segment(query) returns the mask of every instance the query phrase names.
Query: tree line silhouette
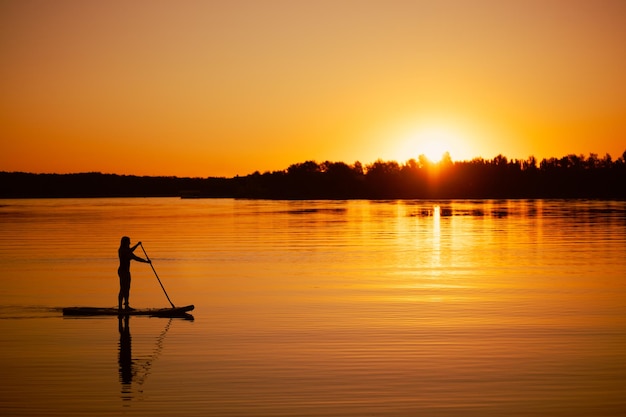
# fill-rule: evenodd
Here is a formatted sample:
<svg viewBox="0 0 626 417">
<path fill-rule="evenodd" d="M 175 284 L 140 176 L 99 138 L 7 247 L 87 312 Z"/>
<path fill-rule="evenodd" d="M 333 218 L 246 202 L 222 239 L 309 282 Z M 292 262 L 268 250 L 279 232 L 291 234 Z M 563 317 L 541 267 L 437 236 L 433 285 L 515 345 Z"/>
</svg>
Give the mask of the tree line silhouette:
<svg viewBox="0 0 626 417">
<path fill-rule="evenodd" d="M 320 163 L 309 161 L 290 165 L 287 169 L 230 178 L 192 178 L 139 176 L 96 173 L 64 174 L 37 174 L 13 172 L 0 172 L 0 198 L 105 197 L 158 197 L 284 199 L 426 199 L 509 198 L 591 198 L 626 199 L 626 151 L 615 160 L 608 154 L 601 158 L 592 153 L 588 156 L 570 154 L 561 158 L 550 158 L 539 161 L 532 156 L 525 160 L 512 159 L 499 155 L 489 160 L 478 158 L 468 161 L 452 161 L 448 153 L 440 162 L 432 163 L 423 154 L 402 164 L 395 161 L 378 160 L 365 166 L 359 162 L 352 164 L 328 161 Z"/>
</svg>

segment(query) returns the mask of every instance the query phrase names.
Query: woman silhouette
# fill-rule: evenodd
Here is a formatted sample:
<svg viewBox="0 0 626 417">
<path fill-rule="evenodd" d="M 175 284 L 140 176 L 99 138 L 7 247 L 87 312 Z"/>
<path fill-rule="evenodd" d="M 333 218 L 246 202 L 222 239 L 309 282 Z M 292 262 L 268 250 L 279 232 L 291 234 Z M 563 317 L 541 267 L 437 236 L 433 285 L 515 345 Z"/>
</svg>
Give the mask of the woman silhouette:
<svg viewBox="0 0 626 417">
<path fill-rule="evenodd" d="M 131 309 L 129 305 L 129 296 L 131 280 L 130 265 L 131 260 L 134 260 L 145 263 L 151 263 L 151 260 L 146 260 L 135 255 L 133 252 L 141 243 L 140 241 L 132 247 L 130 245 L 131 242 L 129 237 L 125 236 L 121 238 L 121 242 L 118 250 L 118 254 L 120 263 L 118 269 L 118 274 L 120 281 L 120 291 L 118 297 L 118 307 L 121 311 L 122 307 L 123 301 L 126 309 Z"/>
</svg>

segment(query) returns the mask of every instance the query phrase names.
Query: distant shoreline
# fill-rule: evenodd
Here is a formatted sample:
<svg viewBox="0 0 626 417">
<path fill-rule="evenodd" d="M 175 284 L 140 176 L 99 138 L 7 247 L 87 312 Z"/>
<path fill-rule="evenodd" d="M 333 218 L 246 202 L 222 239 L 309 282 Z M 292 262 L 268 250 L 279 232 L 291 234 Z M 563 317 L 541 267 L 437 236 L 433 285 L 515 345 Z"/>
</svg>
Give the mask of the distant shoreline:
<svg viewBox="0 0 626 417">
<path fill-rule="evenodd" d="M 340 162 L 323 162 L 308 161 L 292 165 L 285 170 L 225 178 L 213 177 L 203 178 L 123 175 L 98 173 L 54 174 L 39 174 L 19 172 L 0 172 L 0 198 L 92 198 L 117 197 L 234 198 L 288 200 L 317 199 L 321 200 L 380 199 L 530 199 L 560 198 L 626 199 L 626 162 L 622 156 L 614 161 L 608 155 L 601 159 L 592 154 L 588 157 L 571 155 L 561 158 L 544 159 L 539 163 L 532 157 L 527 160 L 510 160 L 500 155 L 492 160 L 476 159 L 471 161 L 453 162 L 448 159 L 436 164 L 422 158 L 401 165 L 393 161 L 388 162 L 380 160 L 364 167 L 358 162 L 351 165 Z"/>
</svg>

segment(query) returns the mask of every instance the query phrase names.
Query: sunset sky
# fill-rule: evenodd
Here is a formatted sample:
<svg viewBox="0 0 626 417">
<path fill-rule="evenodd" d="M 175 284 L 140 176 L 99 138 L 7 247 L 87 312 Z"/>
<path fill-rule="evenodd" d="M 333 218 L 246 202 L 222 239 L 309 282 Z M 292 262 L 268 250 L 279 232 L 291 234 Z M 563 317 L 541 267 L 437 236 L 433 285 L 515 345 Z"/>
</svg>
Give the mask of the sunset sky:
<svg viewBox="0 0 626 417">
<path fill-rule="evenodd" d="M 545 157 L 595 153 L 619 157 L 626 149 L 626 0 L 509 0 L 406 1 L 330 0 L 176 1 L 0 0 L 0 170 L 42 173 L 97 172 L 140 175 L 231 176 L 282 169 L 305 160 L 373 163 L 378 158 L 403 162 L 422 153 L 435 158 L 447 149 L 455 161 L 479 156 L 490 159 L 500 153 L 510 158 Z"/>
</svg>

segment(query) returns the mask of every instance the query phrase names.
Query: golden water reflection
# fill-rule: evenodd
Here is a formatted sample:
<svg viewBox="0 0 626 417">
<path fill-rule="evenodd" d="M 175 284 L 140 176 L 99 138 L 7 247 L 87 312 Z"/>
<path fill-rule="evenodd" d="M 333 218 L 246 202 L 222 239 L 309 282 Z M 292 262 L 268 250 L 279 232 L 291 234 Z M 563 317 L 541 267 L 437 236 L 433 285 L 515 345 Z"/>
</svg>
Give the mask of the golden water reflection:
<svg viewBox="0 0 626 417">
<path fill-rule="evenodd" d="M 622 387 L 626 376 L 626 259 L 626 203 L 607 201 L 307 201 L 295 202 L 151 199 L 8 202 L 0 210 L 0 365 L 5 376 L 0 386 L 0 413 L 4 415 L 289 415 L 351 415 L 524 416 L 528 415 L 617 416 L 626 408 Z M 194 322 L 144 318 L 65 320 L 53 308 L 74 305 L 112 306 L 117 302 L 116 251 L 120 235 L 150 243 L 150 255 L 174 304 L 196 304 Z M 132 302 L 138 307 L 167 306 L 167 301 L 149 266 L 134 264 Z"/>
</svg>

